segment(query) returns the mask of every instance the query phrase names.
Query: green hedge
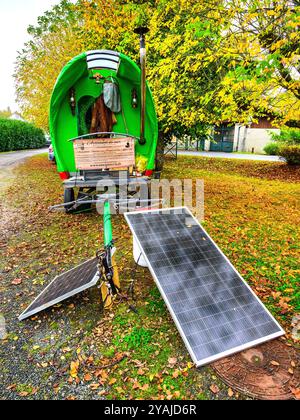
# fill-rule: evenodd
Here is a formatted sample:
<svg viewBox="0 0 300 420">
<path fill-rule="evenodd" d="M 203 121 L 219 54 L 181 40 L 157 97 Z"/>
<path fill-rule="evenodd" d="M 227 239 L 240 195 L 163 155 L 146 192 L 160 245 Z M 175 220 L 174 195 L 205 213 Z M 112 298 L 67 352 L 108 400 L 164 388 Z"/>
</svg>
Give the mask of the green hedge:
<svg viewBox="0 0 300 420">
<path fill-rule="evenodd" d="M 32 149 L 39 148 L 44 146 L 46 142 L 44 133 L 41 129 L 37 128 L 33 125 L 28 123 L 16 120 L 0 119 L 0 152 L 19 150 Z"/>
<path fill-rule="evenodd" d="M 300 165 L 300 145 L 284 145 L 279 148 L 279 155 L 285 158 L 288 164 L 291 165 Z"/>
<path fill-rule="evenodd" d="M 271 134 L 273 140 L 279 143 L 283 143 L 289 145 L 291 145 L 300 144 L 300 129 L 298 128 L 293 128 L 285 127 L 281 129 L 280 134 L 272 133 L 272 136 Z"/>
<path fill-rule="evenodd" d="M 264 147 L 264 152 L 268 155 L 277 155 L 279 154 L 280 144 L 276 143 L 277 142 L 273 142 L 268 144 Z"/>
</svg>

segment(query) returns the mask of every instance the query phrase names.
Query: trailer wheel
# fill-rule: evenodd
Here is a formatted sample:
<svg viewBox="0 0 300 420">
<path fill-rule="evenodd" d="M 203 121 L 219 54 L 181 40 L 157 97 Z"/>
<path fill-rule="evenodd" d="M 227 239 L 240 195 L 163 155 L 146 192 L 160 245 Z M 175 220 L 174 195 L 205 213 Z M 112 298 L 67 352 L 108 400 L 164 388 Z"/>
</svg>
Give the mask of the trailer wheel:
<svg viewBox="0 0 300 420">
<path fill-rule="evenodd" d="M 75 200 L 75 196 L 74 189 L 72 188 L 68 188 L 64 190 L 64 203 L 69 203 Z M 67 212 L 68 214 L 73 206 L 72 204 L 70 205 L 66 205 L 65 208 L 66 214 Z"/>
</svg>

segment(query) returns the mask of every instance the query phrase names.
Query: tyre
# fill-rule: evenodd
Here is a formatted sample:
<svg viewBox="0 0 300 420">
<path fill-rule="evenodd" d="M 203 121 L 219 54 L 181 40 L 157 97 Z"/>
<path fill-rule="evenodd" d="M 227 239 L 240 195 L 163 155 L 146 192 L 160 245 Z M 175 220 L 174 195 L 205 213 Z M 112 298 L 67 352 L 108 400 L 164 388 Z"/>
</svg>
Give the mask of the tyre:
<svg viewBox="0 0 300 420">
<path fill-rule="evenodd" d="M 75 196 L 74 189 L 72 188 L 68 188 L 64 190 L 64 203 L 69 203 L 73 201 L 75 201 Z M 71 210 L 73 206 L 73 204 L 69 205 L 66 205 L 65 208 L 66 213 L 69 213 Z"/>
</svg>

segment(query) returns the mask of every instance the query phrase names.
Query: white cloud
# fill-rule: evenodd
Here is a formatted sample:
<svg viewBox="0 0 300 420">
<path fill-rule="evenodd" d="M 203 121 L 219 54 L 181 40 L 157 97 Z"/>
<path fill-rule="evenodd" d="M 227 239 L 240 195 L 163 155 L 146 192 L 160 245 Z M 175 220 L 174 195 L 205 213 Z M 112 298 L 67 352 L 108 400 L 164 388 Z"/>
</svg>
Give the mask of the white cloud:
<svg viewBox="0 0 300 420">
<path fill-rule="evenodd" d="M 13 110 L 17 110 L 17 106 L 15 102 L 15 89 L 13 76 L 17 52 L 21 50 L 24 44 L 28 40 L 27 27 L 37 22 L 37 17 L 42 15 L 45 11 L 50 9 L 54 5 L 59 3 L 59 0 L 0 0 L 0 50 L 1 55 L 0 68 L 0 110 L 10 106 Z"/>
</svg>

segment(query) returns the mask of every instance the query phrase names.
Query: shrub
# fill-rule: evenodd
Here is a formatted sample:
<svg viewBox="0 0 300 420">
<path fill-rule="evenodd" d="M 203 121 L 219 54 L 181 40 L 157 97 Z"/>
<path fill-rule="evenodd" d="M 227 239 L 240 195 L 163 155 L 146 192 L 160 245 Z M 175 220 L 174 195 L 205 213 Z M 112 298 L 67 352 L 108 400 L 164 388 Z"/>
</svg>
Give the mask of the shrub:
<svg viewBox="0 0 300 420">
<path fill-rule="evenodd" d="M 288 128 L 286 127 L 281 129 L 280 134 L 276 134 L 272 133 L 272 139 L 280 143 L 284 143 L 289 145 L 300 144 L 300 129 L 298 128 Z"/>
<path fill-rule="evenodd" d="M 268 155 L 277 155 L 279 154 L 280 144 L 275 142 L 273 142 L 268 144 L 267 144 L 264 149 L 264 152 Z"/>
<path fill-rule="evenodd" d="M 279 149 L 279 155 L 285 158 L 288 164 L 291 165 L 300 165 L 300 144 L 298 145 L 282 145 Z"/>
<path fill-rule="evenodd" d="M 21 121 L 16 120 L 0 119 L 0 152 L 19 150 L 32 149 L 41 147 L 45 145 L 45 137 L 43 131 L 31 124 Z"/>
</svg>

